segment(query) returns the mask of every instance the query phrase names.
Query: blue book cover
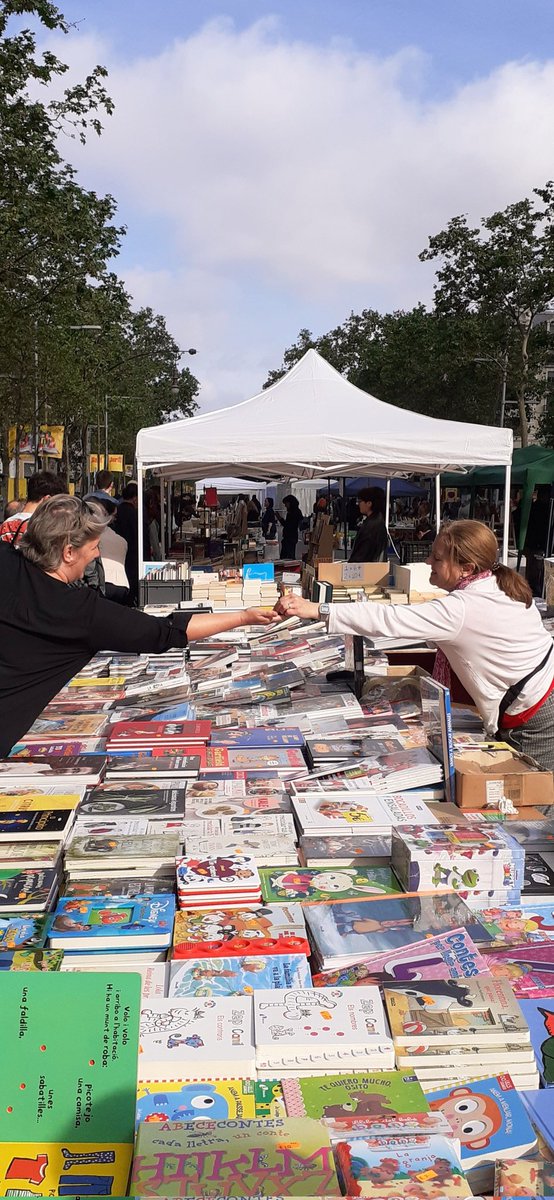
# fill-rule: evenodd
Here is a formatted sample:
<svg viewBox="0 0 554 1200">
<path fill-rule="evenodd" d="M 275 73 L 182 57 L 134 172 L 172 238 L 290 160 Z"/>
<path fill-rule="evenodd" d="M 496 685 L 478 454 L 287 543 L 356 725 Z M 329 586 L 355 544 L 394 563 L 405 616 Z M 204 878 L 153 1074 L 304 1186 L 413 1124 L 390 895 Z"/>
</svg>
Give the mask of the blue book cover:
<svg viewBox="0 0 554 1200">
<path fill-rule="evenodd" d="M 44 915 L 35 917 L 31 916 L 1 914 L 0 919 L 0 951 L 10 951 L 29 948 L 44 948 L 48 931 L 50 918 Z"/>
<path fill-rule="evenodd" d="M 274 581 L 274 565 L 271 561 L 266 563 L 245 564 L 243 568 L 243 579 L 254 579 L 264 581 Z"/>
<path fill-rule="evenodd" d="M 211 735 L 210 745 L 233 748 L 258 748 L 263 749 L 277 747 L 302 747 L 304 743 L 304 737 L 299 728 L 276 729 L 259 727 L 252 729 L 242 729 L 214 730 Z"/>
<path fill-rule="evenodd" d="M 543 1086 L 547 1088 L 554 1087 L 554 996 L 547 997 L 538 999 L 523 999 L 519 1001 L 524 1017 L 528 1024 L 531 1035 L 531 1040 Z M 554 1100 L 551 1100 L 551 1106 L 554 1111 Z"/>
<path fill-rule="evenodd" d="M 547 1089 L 539 1089 L 535 1090 L 519 1092 L 532 1124 L 543 1138 L 550 1150 L 554 1153 L 554 1106 L 552 1098 Z"/>
<path fill-rule="evenodd" d="M 398 896 L 384 899 L 354 900 L 307 905 L 304 911 L 305 919 L 315 948 L 318 961 L 330 965 L 337 959 L 340 966 L 363 960 L 370 954 L 376 954 L 402 948 L 426 937 L 464 927 L 474 942 L 480 946 L 491 938 L 462 900 L 453 893 L 433 896 L 410 897 Z"/>
<path fill-rule="evenodd" d="M 506 1075 L 473 1080 L 459 1086 L 431 1091 L 424 1089 L 432 1111 L 441 1110 L 449 1122 L 454 1137 L 460 1140 L 462 1165 L 466 1171 L 484 1163 L 492 1163 L 500 1157 L 518 1157 L 533 1149 L 536 1144 L 536 1137 L 525 1108 L 510 1076 Z"/>
<path fill-rule="evenodd" d="M 126 946 L 163 948 L 171 943 L 175 911 L 175 897 L 167 894 L 152 894 L 128 899 L 108 899 L 104 897 L 74 897 L 61 899 L 54 913 L 48 941 L 53 948 L 92 949 L 108 948 L 116 941 L 115 949 Z"/>
<path fill-rule="evenodd" d="M 202 996 L 220 996 L 249 995 L 260 989 L 310 988 L 312 984 L 310 972 L 305 954 L 285 954 L 281 955 L 263 955 L 222 958 L 192 959 L 171 962 L 170 967 L 169 996 L 175 998 Z"/>
<path fill-rule="evenodd" d="M 455 802 L 455 775 L 451 699 L 449 689 L 432 678 L 422 677 L 420 681 L 422 704 L 422 713 L 428 736 L 428 746 L 443 765 L 444 775 L 445 796 L 447 801 Z"/>
</svg>

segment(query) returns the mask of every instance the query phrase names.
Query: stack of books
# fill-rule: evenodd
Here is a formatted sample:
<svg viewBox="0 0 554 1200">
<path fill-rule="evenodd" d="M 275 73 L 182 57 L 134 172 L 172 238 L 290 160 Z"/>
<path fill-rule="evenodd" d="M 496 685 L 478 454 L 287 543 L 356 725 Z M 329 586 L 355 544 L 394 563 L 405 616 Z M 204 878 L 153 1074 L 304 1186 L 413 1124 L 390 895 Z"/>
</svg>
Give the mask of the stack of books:
<svg viewBox="0 0 554 1200">
<path fill-rule="evenodd" d="M 379 988 L 370 986 L 351 989 L 305 989 L 282 992 L 260 990 L 254 994 L 254 1018 L 256 1066 L 259 1077 L 285 1078 L 344 1070 L 354 1072 L 376 1069 L 394 1069 L 394 1051 L 386 1020 Z"/>
<path fill-rule="evenodd" d="M 230 850 L 221 854 L 213 853 L 200 856 L 189 855 L 178 858 L 176 865 L 178 907 L 191 909 L 198 908 L 205 909 L 221 907 L 221 903 L 230 903 L 234 908 L 249 907 L 261 902 L 261 886 L 255 857 Z"/>
</svg>

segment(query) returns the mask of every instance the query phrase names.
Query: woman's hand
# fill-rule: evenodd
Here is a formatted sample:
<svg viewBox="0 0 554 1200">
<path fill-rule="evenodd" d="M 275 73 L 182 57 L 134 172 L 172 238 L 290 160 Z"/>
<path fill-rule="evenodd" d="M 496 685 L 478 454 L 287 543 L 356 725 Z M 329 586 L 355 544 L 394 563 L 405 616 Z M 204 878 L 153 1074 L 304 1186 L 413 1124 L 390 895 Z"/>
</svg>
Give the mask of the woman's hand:
<svg viewBox="0 0 554 1200">
<path fill-rule="evenodd" d="M 277 603 L 275 607 L 276 613 L 282 617 L 297 616 L 304 619 L 311 619 L 315 620 L 319 618 L 319 605 L 294 594 L 285 594 Z"/>
<path fill-rule="evenodd" d="M 274 609 L 250 608 L 244 611 L 242 624 L 247 625 L 265 625 L 278 624 L 281 618 L 280 614 Z"/>
</svg>

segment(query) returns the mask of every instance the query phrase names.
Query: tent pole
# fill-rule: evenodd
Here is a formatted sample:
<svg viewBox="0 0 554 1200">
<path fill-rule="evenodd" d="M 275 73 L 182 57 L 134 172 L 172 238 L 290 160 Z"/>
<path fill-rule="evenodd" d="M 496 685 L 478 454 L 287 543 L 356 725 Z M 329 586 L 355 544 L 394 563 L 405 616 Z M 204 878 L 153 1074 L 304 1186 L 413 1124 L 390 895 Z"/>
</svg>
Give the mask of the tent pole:
<svg viewBox="0 0 554 1200">
<path fill-rule="evenodd" d="M 436 528 L 437 535 L 439 531 L 441 520 L 441 479 L 440 474 L 437 474 L 435 478 L 435 504 L 436 510 L 435 514 Z"/>
<path fill-rule="evenodd" d="M 160 532 L 161 552 L 162 560 L 165 560 L 166 555 L 165 544 L 166 540 L 165 535 L 165 481 L 162 475 L 160 478 Z"/>
<path fill-rule="evenodd" d="M 346 481 L 346 477 L 342 476 L 342 489 L 343 511 L 344 541 L 344 558 L 347 559 L 348 551 L 348 525 L 347 504 Z"/>
<path fill-rule="evenodd" d="M 385 512 L 385 522 L 387 533 L 389 533 L 390 513 L 391 482 L 390 477 L 386 481 L 386 489 Z"/>
<path fill-rule="evenodd" d="M 503 526 L 502 551 L 502 561 L 506 566 L 508 563 L 508 548 L 509 534 L 510 512 L 510 496 L 511 474 L 511 462 L 506 464 L 505 471 L 505 490 L 504 503 Z"/>
<path fill-rule="evenodd" d="M 143 469 L 142 462 L 137 459 L 137 477 L 138 493 L 137 497 L 138 505 L 137 513 L 138 519 L 138 574 L 139 582 L 144 576 L 144 522 Z"/>
</svg>

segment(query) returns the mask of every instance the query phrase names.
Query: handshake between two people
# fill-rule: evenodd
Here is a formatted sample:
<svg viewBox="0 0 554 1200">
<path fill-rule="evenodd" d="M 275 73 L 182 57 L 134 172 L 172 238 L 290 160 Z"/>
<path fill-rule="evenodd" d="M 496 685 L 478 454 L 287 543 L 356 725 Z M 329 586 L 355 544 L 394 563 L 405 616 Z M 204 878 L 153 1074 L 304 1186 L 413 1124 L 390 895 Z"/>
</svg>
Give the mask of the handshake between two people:
<svg viewBox="0 0 554 1200">
<path fill-rule="evenodd" d="M 272 610 L 260 608 L 251 608 L 244 611 L 242 623 L 246 625 L 278 625 L 280 621 L 288 617 L 296 616 L 302 619 L 319 619 L 319 605 L 294 594 L 286 594 L 281 597 Z"/>
</svg>

